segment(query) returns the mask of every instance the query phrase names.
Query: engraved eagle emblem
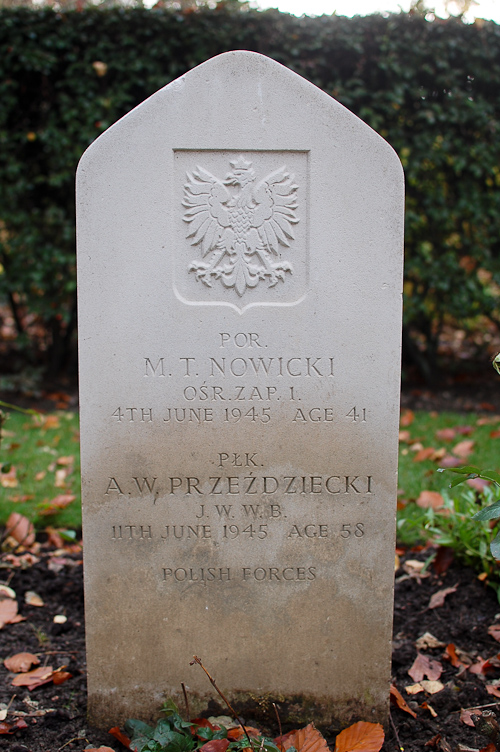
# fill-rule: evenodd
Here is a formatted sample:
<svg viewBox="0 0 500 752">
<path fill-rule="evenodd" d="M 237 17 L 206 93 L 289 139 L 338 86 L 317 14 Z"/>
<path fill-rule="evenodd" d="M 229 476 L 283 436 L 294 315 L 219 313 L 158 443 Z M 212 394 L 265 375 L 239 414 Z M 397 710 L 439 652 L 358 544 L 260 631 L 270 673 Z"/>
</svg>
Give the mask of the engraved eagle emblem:
<svg viewBox="0 0 500 752">
<path fill-rule="evenodd" d="M 183 218 L 188 225 L 186 235 L 192 246 L 198 246 L 203 260 L 192 260 L 188 271 L 195 273 L 197 279 L 210 288 L 213 280 L 220 280 L 225 287 L 235 289 L 240 297 L 249 288 L 255 288 L 262 280 L 273 288 L 279 281 L 284 282 L 286 273 L 293 274 L 292 264 L 280 258 L 280 246 L 287 248 L 294 239 L 293 226 L 298 223 L 297 210 L 297 186 L 284 165 L 258 182 L 251 162 L 241 156 L 230 161 L 231 169 L 223 181 L 198 165 L 187 177 L 182 205 L 186 208 Z"/>
</svg>

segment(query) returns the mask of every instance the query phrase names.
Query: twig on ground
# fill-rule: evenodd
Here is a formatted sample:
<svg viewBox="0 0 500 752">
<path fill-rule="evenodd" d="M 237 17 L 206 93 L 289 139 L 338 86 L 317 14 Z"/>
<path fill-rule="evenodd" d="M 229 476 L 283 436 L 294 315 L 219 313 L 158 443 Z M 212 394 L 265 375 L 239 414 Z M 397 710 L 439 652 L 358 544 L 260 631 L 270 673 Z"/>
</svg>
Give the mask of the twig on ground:
<svg viewBox="0 0 500 752">
<path fill-rule="evenodd" d="M 389 711 L 389 716 L 393 731 L 397 742 L 398 748 L 400 752 L 404 752 L 404 748 L 401 743 L 398 732 L 397 730 L 393 719 L 390 710 Z"/>
<path fill-rule="evenodd" d="M 201 660 L 197 656 L 193 656 L 193 661 L 190 662 L 190 665 L 194 665 L 195 663 L 201 666 L 201 667 L 207 676 L 212 685 L 229 709 L 235 719 L 241 727 L 248 741 L 250 748 L 253 749 L 252 742 L 248 733 L 244 725 L 241 721 L 239 717 L 227 699 L 218 687 L 215 681 L 204 666 Z"/>
<path fill-rule="evenodd" d="M 190 710 L 187 692 L 186 689 L 184 682 L 181 682 L 182 691 L 183 691 L 184 698 L 186 709 L 187 720 L 189 721 L 191 716 L 190 715 Z"/>
<path fill-rule="evenodd" d="M 272 702 L 273 707 L 277 718 L 280 735 L 280 742 L 279 747 L 281 752 L 283 752 L 282 735 L 282 730 L 281 723 L 276 703 Z"/>
</svg>

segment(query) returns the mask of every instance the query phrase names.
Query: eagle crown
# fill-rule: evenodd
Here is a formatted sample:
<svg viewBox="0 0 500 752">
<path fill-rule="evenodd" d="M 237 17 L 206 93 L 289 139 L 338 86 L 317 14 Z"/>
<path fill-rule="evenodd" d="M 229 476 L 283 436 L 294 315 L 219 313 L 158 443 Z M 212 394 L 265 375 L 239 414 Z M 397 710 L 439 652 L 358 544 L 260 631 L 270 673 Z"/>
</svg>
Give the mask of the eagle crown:
<svg viewBox="0 0 500 752">
<path fill-rule="evenodd" d="M 226 185 L 234 185 L 243 188 L 247 185 L 255 180 L 255 173 L 252 167 L 252 163 L 241 156 L 237 159 L 231 160 L 230 163 L 233 170 L 227 174 L 223 182 Z"/>
</svg>

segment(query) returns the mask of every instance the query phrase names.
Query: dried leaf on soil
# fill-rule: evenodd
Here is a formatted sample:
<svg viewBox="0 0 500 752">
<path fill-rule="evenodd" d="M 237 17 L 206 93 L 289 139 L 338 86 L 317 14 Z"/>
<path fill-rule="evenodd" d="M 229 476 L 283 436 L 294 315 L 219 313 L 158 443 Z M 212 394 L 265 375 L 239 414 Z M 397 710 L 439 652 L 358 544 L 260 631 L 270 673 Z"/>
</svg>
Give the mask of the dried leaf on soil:
<svg viewBox="0 0 500 752">
<path fill-rule="evenodd" d="M 199 748 L 199 752 L 226 752 L 227 749 L 230 743 L 230 740 L 226 738 L 227 739 L 216 739 L 208 741 Z"/>
<path fill-rule="evenodd" d="M 499 642 L 500 642 L 500 624 L 492 624 L 488 629 L 488 634 L 494 639 Z"/>
<path fill-rule="evenodd" d="M 428 605 L 428 609 L 432 609 L 443 606 L 447 596 L 457 591 L 457 586 L 452 586 L 454 587 L 445 588 L 434 593 L 431 597 Z"/>
<path fill-rule="evenodd" d="M 454 559 L 454 552 L 452 548 L 445 546 L 439 546 L 436 556 L 432 563 L 433 568 L 435 572 L 439 575 L 443 574 L 447 571 Z"/>
<path fill-rule="evenodd" d="M 437 713 L 434 709 L 430 704 L 425 701 L 419 706 L 424 710 L 428 710 L 432 717 L 435 718 L 439 715 Z"/>
<path fill-rule="evenodd" d="M 486 684 L 485 687 L 486 691 L 490 694 L 496 697 L 500 698 L 500 690 L 497 685 L 491 684 Z"/>
<path fill-rule="evenodd" d="M 238 740 L 244 737 L 245 735 L 242 728 L 238 725 L 228 730 L 227 738 L 231 740 Z M 245 725 L 245 729 L 248 735 L 252 738 L 257 738 L 261 735 L 261 731 L 257 728 Z"/>
<path fill-rule="evenodd" d="M 30 691 L 35 688 L 51 681 L 52 679 L 53 670 L 51 666 L 47 666 L 43 667 L 40 667 L 26 673 L 20 674 L 12 680 L 12 686 L 26 686 Z"/>
<path fill-rule="evenodd" d="M 25 620 L 25 617 L 20 616 L 18 613 L 18 606 L 17 601 L 9 598 L 0 601 L 0 630 L 7 624 L 13 624 Z"/>
<path fill-rule="evenodd" d="M 424 508 L 430 508 L 437 509 L 441 508 L 444 504 L 444 500 L 441 494 L 437 492 L 433 491 L 422 491 L 416 501 L 417 506 Z"/>
<path fill-rule="evenodd" d="M 460 714 L 460 718 L 461 722 L 474 728 L 474 724 L 471 717 L 473 715 L 481 715 L 482 711 L 478 709 L 461 709 Z"/>
<path fill-rule="evenodd" d="M 280 736 L 274 741 L 279 747 L 281 742 L 281 749 L 286 750 L 293 746 L 299 752 L 330 752 L 326 741 L 319 731 L 315 728 L 313 723 L 309 723 L 306 727 L 289 732 L 280 739 Z"/>
<path fill-rule="evenodd" d="M 391 684 L 390 691 L 390 699 L 391 703 L 395 705 L 415 718 L 417 717 L 416 713 L 410 708 L 403 697 L 395 686 Z"/>
<path fill-rule="evenodd" d="M 14 723 L 10 724 L 6 722 L 0 722 L 0 734 L 10 734 L 17 730 L 27 728 L 27 723 L 22 719 L 17 719 Z"/>
<path fill-rule="evenodd" d="M 444 688 L 444 684 L 438 680 L 434 681 L 428 680 L 421 680 L 421 681 L 409 686 L 404 689 L 409 694 L 417 694 L 423 690 L 429 694 L 435 694 L 439 692 Z"/>
<path fill-rule="evenodd" d="M 32 591 L 27 591 L 25 594 L 25 601 L 27 605 L 38 607 L 42 607 L 45 605 L 42 599 L 36 592 Z"/>
<path fill-rule="evenodd" d="M 35 534 L 34 527 L 30 521 L 24 516 L 14 511 L 9 517 L 6 524 L 6 530 L 7 534 L 14 538 L 17 542 L 27 547 L 31 546 L 35 541 Z"/>
<path fill-rule="evenodd" d="M 452 643 L 449 643 L 446 647 L 443 657 L 449 659 L 453 667 L 463 667 L 468 668 L 473 662 L 469 655 L 463 651 L 459 649 Z"/>
<path fill-rule="evenodd" d="M 335 752 L 379 752 L 384 742 L 384 732 L 380 723 L 358 722 L 349 727 L 343 731 L 336 737 Z"/>
<path fill-rule="evenodd" d="M 445 643 L 438 640 L 435 636 L 428 632 L 425 632 L 422 636 L 417 639 L 415 643 L 417 649 L 422 650 L 427 648 L 431 649 L 445 647 Z"/>
<path fill-rule="evenodd" d="M 4 662 L 5 667 L 10 671 L 14 673 L 25 673 L 29 671 L 32 665 L 37 665 L 41 662 L 36 655 L 26 652 L 21 652 L 5 659 Z"/>
<path fill-rule="evenodd" d="M 116 738 L 120 742 L 128 749 L 130 749 L 130 745 L 131 741 L 129 737 L 128 737 L 117 727 L 113 727 L 107 732 Z"/>
<path fill-rule="evenodd" d="M 419 653 L 411 667 L 408 671 L 408 673 L 415 682 L 420 682 L 426 675 L 428 679 L 433 681 L 438 679 L 441 675 L 443 668 L 440 662 L 429 658 L 428 656 Z"/>
<path fill-rule="evenodd" d="M 53 684 L 57 686 L 62 684 L 73 676 L 71 673 L 61 670 L 63 669 L 59 669 L 54 671 L 52 677 Z"/>
</svg>

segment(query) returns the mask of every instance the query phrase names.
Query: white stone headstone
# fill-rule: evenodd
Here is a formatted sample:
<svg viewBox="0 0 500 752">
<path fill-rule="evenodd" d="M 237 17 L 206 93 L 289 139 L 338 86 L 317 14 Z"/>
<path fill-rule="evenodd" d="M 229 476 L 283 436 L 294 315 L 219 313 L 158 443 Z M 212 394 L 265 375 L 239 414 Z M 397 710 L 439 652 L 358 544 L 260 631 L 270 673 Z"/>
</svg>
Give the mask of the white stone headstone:
<svg viewBox="0 0 500 752">
<path fill-rule="evenodd" d="M 77 181 L 82 475 L 89 703 L 91 718 L 99 724 L 115 724 L 127 717 L 152 717 L 165 697 L 181 698 L 181 682 L 187 683 L 193 709 L 215 695 L 202 670 L 188 664 L 197 653 L 232 700 L 260 694 L 303 703 L 303 718 L 320 721 L 383 720 L 388 710 L 395 530 L 403 238 L 403 172 L 396 154 L 380 136 L 328 95 L 275 61 L 254 53 L 239 51 L 219 55 L 163 88 L 104 133 L 82 156 Z"/>
</svg>

